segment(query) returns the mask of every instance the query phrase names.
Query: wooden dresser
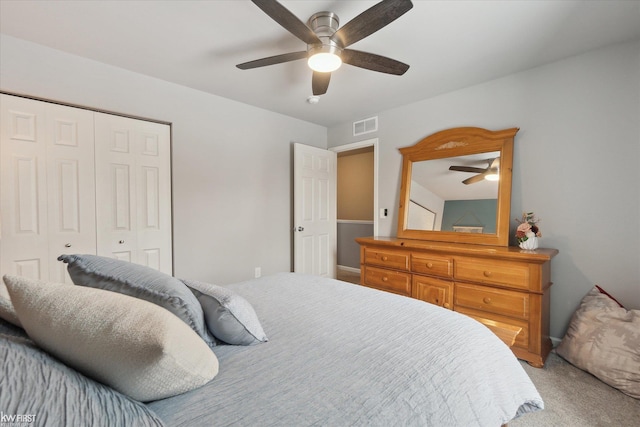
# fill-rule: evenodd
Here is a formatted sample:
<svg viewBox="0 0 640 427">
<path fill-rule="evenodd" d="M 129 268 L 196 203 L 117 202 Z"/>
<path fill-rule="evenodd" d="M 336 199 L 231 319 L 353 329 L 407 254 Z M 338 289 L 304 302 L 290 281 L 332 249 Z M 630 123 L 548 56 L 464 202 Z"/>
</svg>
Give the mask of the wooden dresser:
<svg viewBox="0 0 640 427">
<path fill-rule="evenodd" d="M 411 297 L 468 315 L 486 325 L 510 346 L 517 357 L 536 367 L 542 367 L 552 347 L 549 336 L 550 274 L 550 260 L 559 252 L 554 249 L 538 249 L 534 251 L 526 251 L 516 247 L 493 246 L 382 237 L 356 238 L 361 247 L 361 285 Z"/>
</svg>

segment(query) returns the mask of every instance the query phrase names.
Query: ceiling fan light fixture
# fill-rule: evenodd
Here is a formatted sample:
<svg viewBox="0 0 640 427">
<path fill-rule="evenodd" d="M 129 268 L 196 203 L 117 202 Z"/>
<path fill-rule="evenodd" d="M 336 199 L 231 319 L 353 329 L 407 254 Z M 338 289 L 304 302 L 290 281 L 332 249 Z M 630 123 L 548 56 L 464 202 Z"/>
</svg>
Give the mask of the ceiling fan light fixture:
<svg viewBox="0 0 640 427">
<path fill-rule="evenodd" d="M 361 13 L 341 27 L 339 18 L 335 13 L 328 11 L 317 12 L 305 23 L 285 7 L 277 0 L 252 0 L 254 4 L 295 37 L 306 43 L 308 50 L 275 55 L 235 65 L 239 69 L 244 70 L 273 65 L 303 59 L 306 55 L 309 67 L 313 70 L 312 82 L 312 91 L 314 95 L 324 95 L 327 91 L 332 72 L 338 69 L 343 62 L 342 55 L 345 51 L 344 62 L 350 65 L 387 74 L 402 75 L 410 68 L 407 64 L 379 55 L 346 48 L 383 28 L 403 15 L 413 7 L 411 0 L 381 0 Z"/>
<path fill-rule="evenodd" d="M 499 173 L 497 172 L 493 172 L 486 174 L 484 177 L 485 180 L 492 181 L 498 181 L 499 179 Z"/>
<path fill-rule="evenodd" d="M 308 52 L 308 66 L 313 70 L 319 72 L 332 72 L 338 69 L 342 64 L 342 60 L 339 54 L 341 51 L 338 47 L 331 45 L 320 45 L 322 46 L 312 47 Z"/>
</svg>

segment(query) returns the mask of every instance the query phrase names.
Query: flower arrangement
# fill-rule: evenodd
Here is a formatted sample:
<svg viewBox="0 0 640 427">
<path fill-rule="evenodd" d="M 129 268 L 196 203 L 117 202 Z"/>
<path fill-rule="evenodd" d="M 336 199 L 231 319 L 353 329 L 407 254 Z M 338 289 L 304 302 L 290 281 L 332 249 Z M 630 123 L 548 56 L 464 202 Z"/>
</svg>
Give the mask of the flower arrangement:
<svg viewBox="0 0 640 427">
<path fill-rule="evenodd" d="M 538 226 L 539 219 L 535 215 L 533 212 L 526 212 L 522 214 L 522 219 L 516 219 L 519 224 L 516 231 L 516 237 L 519 244 L 521 244 L 526 241 L 533 237 L 541 237 L 542 235 Z"/>
</svg>

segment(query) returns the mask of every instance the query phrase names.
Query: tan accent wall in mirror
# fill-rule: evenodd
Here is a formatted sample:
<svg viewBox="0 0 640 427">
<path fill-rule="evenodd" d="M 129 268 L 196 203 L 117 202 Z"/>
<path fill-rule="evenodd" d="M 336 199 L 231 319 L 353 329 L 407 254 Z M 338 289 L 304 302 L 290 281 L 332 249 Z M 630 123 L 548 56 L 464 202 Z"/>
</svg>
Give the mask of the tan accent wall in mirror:
<svg viewBox="0 0 640 427">
<path fill-rule="evenodd" d="M 373 221 L 374 191 L 373 185 L 374 159 L 373 147 L 367 147 L 362 149 L 347 151 L 342 153 L 338 153 L 337 160 L 337 173 L 338 177 L 337 200 L 337 218 L 343 220 L 362 220 Z"/>
<path fill-rule="evenodd" d="M 502 246 L 508 246 L 509 234 L 514 137 L 519 128 L 513 128 L 495 131 L 473 127 L 461 127 L 441 131 L 427 137 L 412 146 L 399 149 L 403 157 L 398 226 L 397 234 L 399 238 L 405 238 L 460 243 L 467 243 Z M 492 174 L 498 180 L 490 180 Z"/>
</svg>

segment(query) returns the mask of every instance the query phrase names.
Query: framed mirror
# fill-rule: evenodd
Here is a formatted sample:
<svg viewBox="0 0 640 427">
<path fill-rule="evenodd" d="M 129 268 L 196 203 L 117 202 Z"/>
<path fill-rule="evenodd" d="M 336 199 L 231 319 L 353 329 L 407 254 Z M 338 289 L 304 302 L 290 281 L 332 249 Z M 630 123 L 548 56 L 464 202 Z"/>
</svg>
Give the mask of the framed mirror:
<svg viewBox="0 0 640 427">
<path fill-rule="evenodd" d="M 497 131 L 471 127 L 463 127 L 444 130 L 427 137 L 412 146 L 399 149 L 403 156 L 398 227 L 397 234 L 399 238 L 405 238 L 447 242 L 508 246 L 509 234 L 514 137 L 519 129 L 513 128 Z"/>
</svg>

